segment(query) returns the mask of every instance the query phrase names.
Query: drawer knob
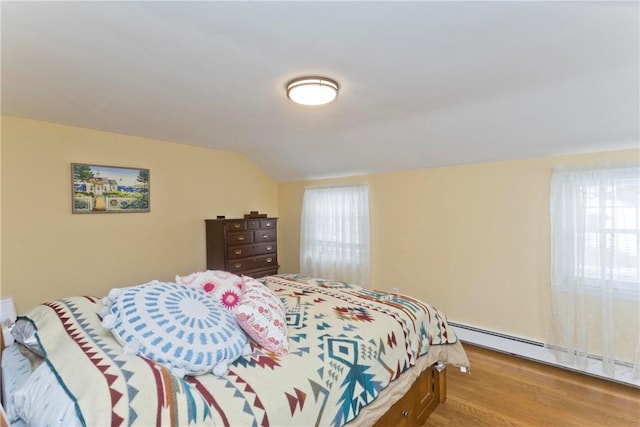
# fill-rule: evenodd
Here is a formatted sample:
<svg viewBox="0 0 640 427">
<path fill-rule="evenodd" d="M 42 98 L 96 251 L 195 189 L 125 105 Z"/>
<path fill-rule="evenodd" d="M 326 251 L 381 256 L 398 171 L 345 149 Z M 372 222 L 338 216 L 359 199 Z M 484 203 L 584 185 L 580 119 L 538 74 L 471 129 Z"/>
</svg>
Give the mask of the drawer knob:
<svg viewBox="0 0 640 427">
<path fill-rule="evenodd" d="M 241 263 L 237 263 L 233 266 L 235 266 L 235 268 L 241 268 L 242 266 L 242 264 Z"/>
<path fill-rule="evenodd" d="M 273 247 L 269 245 L 269 246 L 266 247 L 267 252 L 268 251 L 270 251 L 274 248 Z"/>
<path fill-rule="evenodd" d="M 264 239 L 268 239 L 269 237 L 270 236 L 266 234 L 264 235 L 263 236 Z"/>
<path fill-rule="evenodd" d="M 409 412 L 407 411 L 403 411 L 402 414 L 403 417 L 409 417 Z"/>
<path fill-rule="evenodd" d="M 246 238 L 242 235 L 238 236 L 237 235 L 237 239 L 238 241 L 242 241 Z"/>
<path fill-rule="evenodd" d="M 242 226 L 241 225 L 240 223 L 234 223 L 234 228 L 238 229 Z"/>
<path fill-rule="evenodd" d="M 265 227 L 270 227 L 273 225 L 269 222 L 268 221 L 265 225 Z"/>
<path fill-rule="evenodd" d="M 237 249 L 233 252 L 237 255 L 239 255 L 243 252 L 242 251 L 241 249 Z"/>
<path fill-rule="evenodd" d="M 270 263 L 274 260 L 270 257 L 266 259 L 267 264 L 268 263 Z"/>
</svg>

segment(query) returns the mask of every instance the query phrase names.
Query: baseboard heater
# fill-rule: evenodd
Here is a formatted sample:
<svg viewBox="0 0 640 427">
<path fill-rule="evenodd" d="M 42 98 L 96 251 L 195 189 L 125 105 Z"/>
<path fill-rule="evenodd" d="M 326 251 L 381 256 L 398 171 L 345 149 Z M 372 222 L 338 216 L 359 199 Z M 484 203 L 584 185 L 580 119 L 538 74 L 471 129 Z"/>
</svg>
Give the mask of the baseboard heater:
<svg viewBox="0 0 640 427">
<path fill-rule="evenodd" d="M 550 350 L 545 347 L 544 343 L 483 329 L 453 322 L 448 322 L 454 329 L 459 339 L 464 342 L 521 357 L 546 364 L 594 376 L 640 388 L 640 378 L 633 378 L 633 366 L 628 363 L 617 363 L 616 372 L 616 378 L 612 378 L 605 374 L 597 365 L 602 359 L 596 355 L 588 356 L 593 363 L 589 363 L 589 370 L 585 371 L 557 362 Z"/>
</svg>

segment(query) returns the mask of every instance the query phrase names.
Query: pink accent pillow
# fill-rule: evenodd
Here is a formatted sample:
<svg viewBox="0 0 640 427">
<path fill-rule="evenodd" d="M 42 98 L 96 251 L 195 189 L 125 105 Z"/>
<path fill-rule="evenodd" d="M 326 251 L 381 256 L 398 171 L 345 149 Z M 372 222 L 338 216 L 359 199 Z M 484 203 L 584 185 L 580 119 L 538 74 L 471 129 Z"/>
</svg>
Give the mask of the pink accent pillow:
<svg viewBox="0 0 640 427">
<path fill-rule="evenodd" d="M 224 271 L 212 270 L 206 270 L 208 271 L 196 272 L 184 277 L 178 276 L 175 279 L 177 283 L 198 288 L 209 294 L 226 309 L 232 311 L 240 302 L 243 291 L 243 281 L 241 277 Z"/>
<path fill-rule="evenodd" d="M 233 310 L 237 321 L 243 330 L 257 343 L 267 350 L 280 355 L 287 354 L 289 348 L 284 306 L 281 301 L 272 291 L 257 280 L 247 277 L 243 277 L 244 283 L 244 292 L 239 303 Z"/>
</svg>

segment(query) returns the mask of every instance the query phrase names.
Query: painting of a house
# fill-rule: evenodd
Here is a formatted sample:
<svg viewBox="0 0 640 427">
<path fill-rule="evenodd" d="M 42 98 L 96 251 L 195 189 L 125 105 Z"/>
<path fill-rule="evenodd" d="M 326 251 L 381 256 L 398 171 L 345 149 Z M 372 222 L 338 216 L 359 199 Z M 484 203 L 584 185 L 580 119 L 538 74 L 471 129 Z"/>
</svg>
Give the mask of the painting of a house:
<svg viewBox="0 0 640 427">
<path fill-rule="evenodd" d="M 149 212 L 149 170 L 130 168 L 93 165 L 72 163 L 73 202 L 72 213 L 111 213 L 134 212 Z"/>
</svg>

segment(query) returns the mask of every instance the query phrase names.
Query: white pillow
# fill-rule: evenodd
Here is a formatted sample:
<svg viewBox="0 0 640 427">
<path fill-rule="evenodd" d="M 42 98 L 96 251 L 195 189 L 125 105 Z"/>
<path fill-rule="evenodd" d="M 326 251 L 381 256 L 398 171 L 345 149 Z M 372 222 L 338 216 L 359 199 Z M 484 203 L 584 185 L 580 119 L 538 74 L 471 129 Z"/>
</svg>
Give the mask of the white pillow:
<svg viewBox="0 0 640 427">
<path fill-rule="evenodd" d="M 28 426 L 49 426 L 70 427 L 83 425 L 76 414 L 74 405 L 70 403 L 69 397 L 61 386 L 47 363 L 43 362 L 34 370 L 23 385 L 10 395 L 10 402 L 7 406 L 7 417 L 10 423 L 21 424 L 17 421 L 21 420 Z"/>
<path fill-rule="evenodd" d="M 243 355 L 251 353 L 247 338 L 231 313 L 213 300 L 206 293 L 194 288 L 175 283 L 165 283 L 154 281 L 148 284 L 122 289 L 112 289 L 107 297 L 103 299 L 106 309 L 102 323 L 103 327 L 110 329 L 117 340 L 123 345 L 125 353 L 139 355 L 164 365 L 176 376 L 197 375 L 212 372 L 220 377 L 227 372 L 227 365 Z"/>
<path fill-rule="evenodd" d="M 228 272 L 217 270 L 207 270 L 200 272 L 196 272 L 186 276 L 176 276 L 175 280 L 178 283 L 194 287 L 200 289 L 208 294 L 228 310 L 233 310 L 239 302 L 243 292 L 243 281 L 241 277 Z"/>
</svg>

